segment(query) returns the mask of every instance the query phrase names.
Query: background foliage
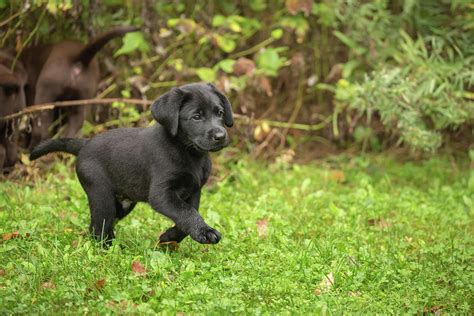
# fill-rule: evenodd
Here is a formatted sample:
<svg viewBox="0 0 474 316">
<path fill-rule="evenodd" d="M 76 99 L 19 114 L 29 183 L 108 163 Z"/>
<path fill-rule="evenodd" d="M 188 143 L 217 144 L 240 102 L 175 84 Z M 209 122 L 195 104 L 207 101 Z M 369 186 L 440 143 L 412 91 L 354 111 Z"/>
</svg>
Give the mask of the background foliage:
<svg viewBox="0 0 474 316">
<path fill-rule="evenodd" d="M 433 151 L 453 139 L 468 145 L 472 137 L 474 64 L 474 4 L 467 0 L 317 1 L 306 0 L 178 1 L 121 1 L 117 0 L 83 1 L 10 1 L 0 0 L 2 31 L 1 44 L 19 52 L 28 45 L 74 38 L 84 41 L 103 30 L 117 24 L 134 24 L 142 27 L 142 32 L 125 35 L 121 47 L 119 41 L 111 43 L 101 54 L 105 76 L 101 86 L 101 96 L 118 96 L 153 99 L 171 86 L 199 80 L 213 81 L 231 97 L 235 111 L 257 119 L 252 127 L 241 129 L 252 142 L 241 143 L 258 155 L 270 155 L 286 148 L 295 150 L 306 143 L 317 142 L 345 147 L 355 143 L 363 149 L 379 150 L 395 144 L 403 144 L 415 150 Z M 149 118 L 138 109 L 114 103 L 113 118 L 103 125 L 85 125 L 84 133 L 100 131 L 103 127 L 146 123 Z M 104 122 L 97 111 L 92 121 Z M 281 125 L 274 121 L 286 122 L 291 125 Z"/>
</svg>

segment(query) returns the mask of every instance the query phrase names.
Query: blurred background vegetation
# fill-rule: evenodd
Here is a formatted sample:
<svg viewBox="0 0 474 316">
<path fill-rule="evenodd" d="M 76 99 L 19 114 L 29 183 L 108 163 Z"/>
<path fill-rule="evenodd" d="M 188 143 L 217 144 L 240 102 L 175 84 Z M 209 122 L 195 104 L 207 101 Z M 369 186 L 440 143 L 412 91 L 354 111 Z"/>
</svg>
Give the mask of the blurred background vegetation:
<svg viewBox="0 0 474 316">
<path fill-rule="evenodd" d="M 87 40 L 112 26 L 133 24 L 142 28 L 142 32 L 127 34 L 122 41 L 116 40 L 99 53 L 103 76 L 99 97 L 122 97 L 152 100 L 173 86 L 201 80 L 213 82 L 230 97 L 235 113 L 244 115 L 238 119 L 238 128 L 233 131 L 236 147 L 262 158 L 292 159 L 296 152 L 306 152 L 311 157 L 348 149 L 378 151 L 396 147 L 406 149 L 413 153 L 430 153 L 446 147 L 467 151 L 473 140 L 474 102 L 474 3 L 469 0 L 336 0 L 332 1 L 290 0 L 153 1 L 121 0 L 58 0 L 16 1 L 0 0 L 1 47 L 15 49 L 17 53 L 29 45 L 71 39 Z M 115 102 L 112 107 L 95 108 L 83 130 L 86 135 L 117 126 L 146 125 L 151 121 L 148 113 L 141 108 Z"/>
</svg>

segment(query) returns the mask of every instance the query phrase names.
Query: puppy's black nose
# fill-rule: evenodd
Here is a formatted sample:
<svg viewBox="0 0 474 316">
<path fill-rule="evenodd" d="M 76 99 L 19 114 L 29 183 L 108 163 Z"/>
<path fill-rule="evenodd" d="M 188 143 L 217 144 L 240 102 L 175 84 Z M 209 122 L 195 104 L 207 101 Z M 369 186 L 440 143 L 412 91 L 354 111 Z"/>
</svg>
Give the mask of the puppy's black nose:
<svg viewBox="0 0 474 316">
<path fill-rule="evenodd" d="M 225 131 L 219 130 L 217 131 L 216 132 L 213 137 L 215 141 L 221 141 L 221 140 L 225 139 L 226 134 Z"/>
</svg>

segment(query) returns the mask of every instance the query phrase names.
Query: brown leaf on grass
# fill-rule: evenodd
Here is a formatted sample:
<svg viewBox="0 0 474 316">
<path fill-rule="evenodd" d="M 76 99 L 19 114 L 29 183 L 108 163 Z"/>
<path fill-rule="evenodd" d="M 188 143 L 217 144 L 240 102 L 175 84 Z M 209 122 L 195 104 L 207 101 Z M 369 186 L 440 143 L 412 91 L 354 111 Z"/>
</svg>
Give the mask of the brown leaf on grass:
<svg viewBox="0 0 474 316">
<path fill-rule="evenodd" d="M 368 225 L 371 226 L 375 226 L 379 228 L 384 229 L 390 227 L 391 225 L 390 223 L 383 219 L 378 218 L 376 219 L 369 219 L 368 221 Z"/>
<path fill-rule="evenodd" d="M 132 271 L 137 275 L 142 275 L 146 274 L 146 270 L 144 266 L 138 261 L 133 261 L 132 264 Z"/>
<path fill-rule="evenodd" d="M 337 182 L 344 182 L 345 180 L 345 175 L 343 171 L 339 170 L 332 170 L 330 174 L 330 179 Z"/>
<path fill-rule="evenodd" d="M 19 231 L 15 231 L 11 233 L 6 233 L 2 235 L 2 237 L 3 241 L 7 241 L 11 239 L 22 238 L 26 238 L 30 237 L 30 235 L 29 233 L 25 233 L 22 237 L 22 235 L 20 235 Z"/>
<path fill-rule="evenodd" d="M 100 279 L 95 282 L 95 286 L 97 290 L 102 290 L 104 288 L 106 281 L 105 279 Z"/>
<path fill-rule="evenodd" d="M 331 272 L 325 276 L 319 283 L 316 288 L 314 292 L 315 295 L 319 295 L 322 293 L 327 291 L 331 289 L 331 288 L 334 284 L 334 276 L 332 272 Z"/>
<path fill-rule="evenodd" d="M 10 233 L 6 233 L 2 235 L 2 237 L 3 241 L 7 241 L 11 239 L 18 238 L 20 236 L 19 231 L 17 231 Z"/>
<path fill-rule="evenodd" d="M 240 76 L 244 75 L 251 76 L 254 72 L 256 67 L 254 61 L 244 57 L 241 57 L 234 63 L 233 68 L 234 73 L 236 76 Z"/>
<path fill-rule="evenodd" d="M 45 281 L 47 282 L 43 282 L 40 287 L 43 289 L 52 289 L 56 288 L 56 285 L 51 281 Z"/>
<path fill-rule="evenodd" d="M 134 303 L 129 304 L 126 300 L 116 301 L 111 300 L 106 303 L 106 306 L 113 309 L 118 309 L 122 311 L 127 309 L 127 307 L 135 308 L 139 306 L 138 305 Z"/>
<path fill-rule="evenodd" d="M 431 307 L 425 307 L 424 309 L 424 313 L 428 313 L 437 315 L 441 315 L 443 307 L 444 306 L 433 306 Z"/>
<path fill-rule="evenodd" d="M 263 238 L 267 237 L 268 233 L 268 219 L 264 218 L 263 219 L 257 220 L 256 224 L 257 226 L 257 231 L 258 237 Z"/>
<path fill-rule="evenodd" d="M 0 269 L 0 276 L 5 276 L 6 275 L 6 271 L 4 269 Z"/>
<path fill-rule="evenodd" d="M 294 15 L 298 13 L 298 12 L 302 12 L 306 15 L 304 16 L 309 16 L 311 12 L 312 8 L 313 1 L 311 0 L 286 0 L 285 2 L 287 10 L 292 14 Z"/>
</svg>

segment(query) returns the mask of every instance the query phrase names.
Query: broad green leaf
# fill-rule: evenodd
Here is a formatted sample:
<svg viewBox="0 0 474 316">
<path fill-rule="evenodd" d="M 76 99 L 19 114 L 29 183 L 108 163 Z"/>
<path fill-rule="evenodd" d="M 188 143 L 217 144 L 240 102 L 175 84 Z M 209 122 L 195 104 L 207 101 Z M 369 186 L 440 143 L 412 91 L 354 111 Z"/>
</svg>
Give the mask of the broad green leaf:
<svg viewBox="0 0 474 316">
<path fill-rule="evenodd" d="M 216 64 L 216 67 L 222 70 L 227 73 L 229 73 L 233 72 L 233 67 L 235 63 L 235 60 L 231 59 L 225 59 Z"/>
<path fill-rule="evenodd" d="M 283 67 L 285 62 L 286 62 L 286 58 L 278 56 L 279 51 L 281 51 L 281 48 L 267 48 L 259 54 L 256 59 L 257 69 L 262 72 L 268 75 L 272 76 L 276 76 L 280 68 Z"/>
<path fill-rule="evenodd" d="M 234 20 L 231 21 L 230 20 L 228 25 L 230 30 L 232 30 L 234 32 L 238 33 L 242 31 L 242 29 L 239 23 L 238 23 Z"/>
<path fill-rule="evenodd" d="M 228 53 L 232 52 L 236 48 L 236 44 L 235 41 L 228 37 L 224 36 L 216 35 L 216 40 L 217 44 L 223 51 Z"/>
<path fill-rule="evenodd" d="M 273 38 L 277 40 L 281 38 L 283 34 L 283 30 L 281 29 L 276 29 L 271 32 L 272 39 Z"/>
<path fill-rule="evenodd" d="M 212 22 L 212 26 L 214 27 L 218 27 L 223 25 L 226 21 L 226 18 L 224 16 L 220 15 L 215 15 L 213 18 Z"/>
<path fill-rule="evenodd" d="M 132 32 L 134 33 L 129 33 L 124 36 L 123 40 L 123 44 L 121 48 L 114 54 L 114 58 L 121 55 L 128 54 L 137 50 L 141 51 L 142 52 L 146 52 L 150 49 L 149 45 L 144 38 L 142 33 L 140 32 Z"/>
<path fill-rule="evenodd" d="M 178 18 L 172 18 L 174 19 L 169 19 L 167 22 L 167 26 L 169 27 L 173 27 L 177 25 L 179 23 L 180 19 Z"/>
<path fill-rule="evenodd" d="M 267 7 L 266 1 L 264 0 L 254 0 L 249 2 L 250 9 L 256 12 L 262 11 L 266 9 Z"/>
<path fill-rule="evenodd" d="M 211 68 L 203 67 L 196 69 L 196 73 L 201 80 L 204 81 L 208 82 L 212 82 L 216 79 L 216 75 L 215 71 Z"/>
</svg>

